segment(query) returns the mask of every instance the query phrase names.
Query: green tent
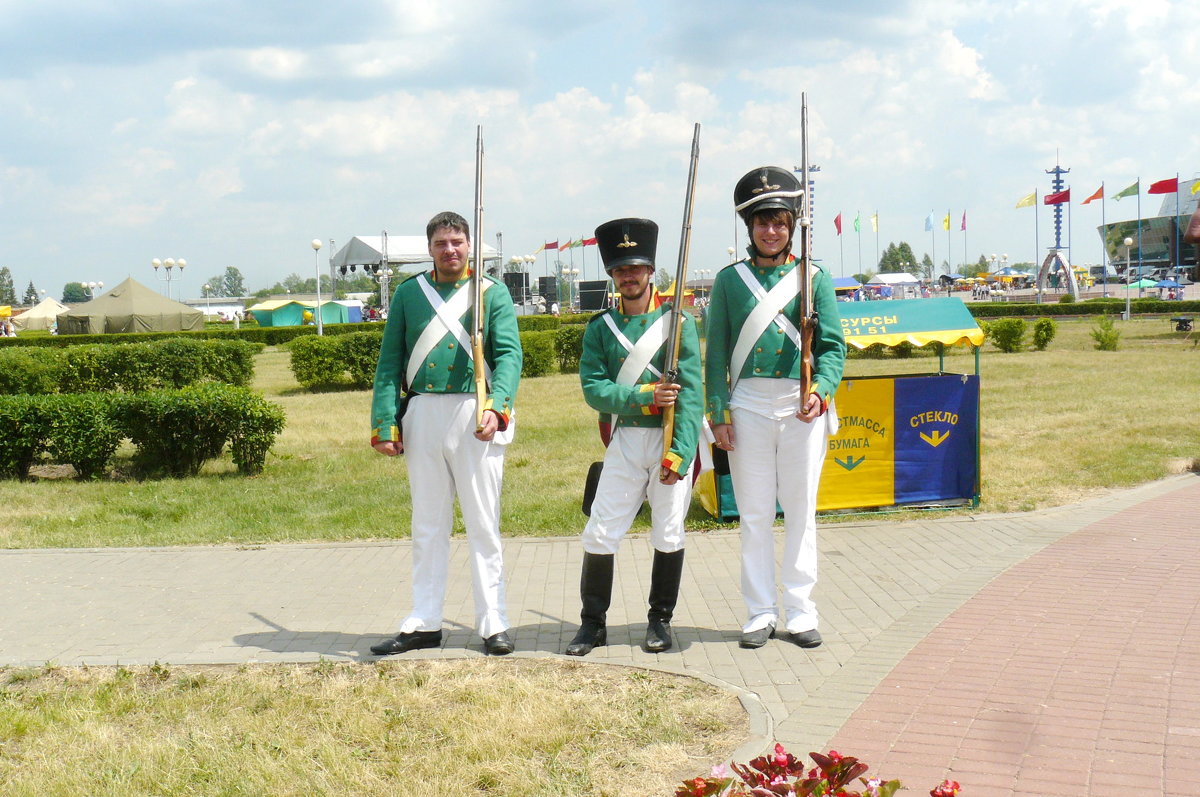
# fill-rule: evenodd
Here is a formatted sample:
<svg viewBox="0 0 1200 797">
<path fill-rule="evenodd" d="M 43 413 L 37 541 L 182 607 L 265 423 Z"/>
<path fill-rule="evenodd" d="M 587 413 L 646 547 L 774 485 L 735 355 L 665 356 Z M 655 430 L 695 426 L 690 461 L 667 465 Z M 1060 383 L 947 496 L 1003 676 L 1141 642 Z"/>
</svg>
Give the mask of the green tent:
<svg viewBox="0 0 1200 797">
<path fill-rule="evenodd" d="M 292 300 L 270 300 L 259 303 L 248 308 L 260 326 L 267 327 L 297 326 L 315 322 L 314 314 L 317 302 Z M 323 324 L 344 323 L 348 322 L 348 310 L 346 306 L 330 300 L 321 302 L 321 319 Z"/>
<path fill-rule="evenodd" d="M 104 294 L 57 315 L 58 334 L 95 334 L 194 330 L 203 329 L 203 311 L 170 299 L 143 285 L 132 278 L 128 278 Z"/>
</svg>

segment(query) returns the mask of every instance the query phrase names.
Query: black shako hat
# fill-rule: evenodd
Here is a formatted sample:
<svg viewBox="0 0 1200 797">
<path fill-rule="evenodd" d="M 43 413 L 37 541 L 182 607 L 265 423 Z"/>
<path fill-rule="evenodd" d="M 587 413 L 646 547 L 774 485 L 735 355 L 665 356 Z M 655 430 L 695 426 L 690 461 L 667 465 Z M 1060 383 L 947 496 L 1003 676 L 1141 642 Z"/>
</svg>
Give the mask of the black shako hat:
<svg viewBox="0 0 1200 797">
<path fill-rule="evenodd" d="M 658 234 L 658 226 L 653 220 L 638 218 L 624 218 L 606 222 L 597 227 L 595 233 L 600 253 L 606 272 L 610 273 L 617 268 L 630 265 L 647 265 L 654 267 Z"/>
<path fill-rule="evenodd" d="M 779 167 L 763 166 L 750 171 L 739 180 L 734 189 L 735 210 L 748 225 L 754 213 L 768 209 L 783 209 L 791 212 L 794 217 L 798 216 L 797 210 L 801 203 L 802 187 L 800 182 L 792 172 Z"/>
</svg>

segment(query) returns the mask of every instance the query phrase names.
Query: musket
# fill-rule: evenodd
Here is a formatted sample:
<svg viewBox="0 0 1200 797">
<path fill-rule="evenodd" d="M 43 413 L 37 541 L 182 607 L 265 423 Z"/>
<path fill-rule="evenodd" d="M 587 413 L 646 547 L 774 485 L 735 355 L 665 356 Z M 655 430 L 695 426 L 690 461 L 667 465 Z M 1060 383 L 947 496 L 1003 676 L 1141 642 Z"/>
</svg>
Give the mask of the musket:
<svg viewBox="0 0 1200 797">
<path fill-rule="evenodd" d="M 812 297 L 811 206 L 809 190 L 807 92 L 801 92 L 801 176 L 802 184 L 801 199 L 802 203 L 798 217 L 800 232 L 800 255 L 797 267 L 800 271 L 801 287 L 800 297 L 801 347 L 800 390 L 800 408 L 804 406 L 812 386 L 813 373 L 812 352 L 813 337 L 818 319 Z"/>
<path fill-rule="evenodd" d="M 671 313 L 671 320 L 662 380 L 666 383 L 677 383 L 679 376 L 679 359 L 683 325 L 683 315 L 682 304 L 689 251 L 692 222 L 692 211 L 699 151 L 700 123 L 695 123 L 691 152 L 686 194 Z M 663 460 L 669 454 L 673 443 L 674 431 L 675 404 L 663 407 Z M 694 389 L 699 386 L 689 386 Z"/>
<path fill-rule="evenodd" d="M 475 180 L 473 252 L 471 274 L 471 282 L 473 315 L 471 338 L 472 345 L 475 391 L 477 402 L 476 409 L 477 431 L 482 430 L 484 409 L 486 403 L 487 391 L 483 340 L 484 316 L 483 295 L 483 234 L 482 230 L 483 212 L 483 154 L 482 125 L 477 125 L 477 135 Z"/>
</svg>

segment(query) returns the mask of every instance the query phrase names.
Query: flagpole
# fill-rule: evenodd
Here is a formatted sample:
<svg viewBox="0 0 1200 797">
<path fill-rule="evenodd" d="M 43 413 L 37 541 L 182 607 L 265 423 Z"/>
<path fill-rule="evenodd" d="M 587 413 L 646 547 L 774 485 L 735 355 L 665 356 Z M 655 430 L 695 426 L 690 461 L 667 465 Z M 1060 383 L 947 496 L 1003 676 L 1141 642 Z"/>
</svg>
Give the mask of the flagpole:
<svg viewBox="0 0 1200 797">
<path fill-rule="evenodd" d="M 839 277 L 844 276 L 844 236 L 840 231 L 838 235 L 839 243 Z"/>
<path fill-rule="evenodd" d="M 1179 232 L 1180 224 L 1179 218 L 1180 214 L 1180 202 L 1179 197 L 1180 191 L 1179 178 L 1179 174 L 1177 171 L 1175 188 L 1176 200 L 1175 237 L 1175 251 L 1174 263 L 1172 267 L 1173 277 L 1169 275 L 1167 277 L 1178 281 L 1180 276 L 1182 259 L 1180 248 Z"/>
<path fill-rule="evenodd" d="M 1042 304 L 1043 277 L 1041 264 L 1037 264 L 1037 257 L 1040 253 L 1040 247 L 1039 226 L 1038 213 L 1040 206 L 1038 202 L 1038 192 L 1036 188 L 1034 193 L 1035 221 L 1035 254 L 1034 263 L 1037 275 L 1037 304 Z"/>
<path fill-rule="evenodd" d="M 1142 219 L 1140 207 L 1140 174 L 1137 182 L 1138 188 L 1138 195 L 1137 210 L 1138 222 L 1137 227 L 1139 256 L 1138 281 L 1141 281 L 1143 272 L 1142 239 L 1142 226 L 1141 221 Z M 1142 295 L 1143 289 L 1139 286 L 1139 299 Z"/>
<path fill-rule="evenodd" d="M 1105 232 L 1102 238 L 1102 256 L 1101 260 L 1102 270 L 1102 297 L 1107 298 L 1108 263 L 1107 242 L 1106 209 L 1106 199 L 1105 184 L 1102 180 L 1101 192 L 1102 206 L 1102 228 Z"/>
<path fill-rule="evenodd" d="M 1074 269 L 1072 243 L 1072 222 L 1073 216 L 1072 203 L 1068 200 L 1067 204 L 1068 216 L 1068 250 L 1069 258 L 1067 262 L 1069 285 L 1074 281 Z M 1080 298 L 1078 291 L 1078 285 L 1076 285 L 1077 292 L 1076 299 Z"/>
<path fill-rule="evenodd" d="M 965 272 L 968 260 L 967 238 L 966 223 L 966 209 L 964 209 L 963 214 L 962 228 L 964 251 L 964 270 Z"/>
<path fill-rule="evenodd" d="M 862 273 L 861 237 L 861 212 L 856 212 L 856 219 L 855 223 L 858 252 L 858 263 L 859 273 Z M 844 273 L 839 275 L 840 276 L 844 277 Z"/>
<path fill-rule="evenodd" d="M 936 268 L 936 232 L 934 229 L 932 224 L 930 224 L 931 240 L 931 258 L 935 268 Z M 932 217 L 933 211 L 931 211 L 930 217 Z"/>
<path fill-rule="evenodd" d="M 873 226 L 875 234 L 876 252 L 875 268 L 879 268 L 880 256 L 878 222 L 878 212 L 877 209 L 873 217 Z"/>
<path fill-rule="evenodd" d="M 952 255 L 951 218 L 951 210 L 948 208 L 946 216 L 946 224 L 945 224 L 947 235 L 947 273 L 949 273 L 950 264 L 949 259 Z M 931 271 L 931 279 L 937 271 L 937 266 L 935 262 Z"/>
</svg>

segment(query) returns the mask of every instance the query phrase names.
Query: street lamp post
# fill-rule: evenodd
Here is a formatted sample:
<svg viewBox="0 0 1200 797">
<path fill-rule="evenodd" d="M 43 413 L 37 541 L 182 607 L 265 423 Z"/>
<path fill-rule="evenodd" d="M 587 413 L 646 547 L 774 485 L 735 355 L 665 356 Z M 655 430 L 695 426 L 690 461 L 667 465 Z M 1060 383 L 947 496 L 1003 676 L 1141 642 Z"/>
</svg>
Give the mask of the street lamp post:
<svg viewBox="0 0 1200 797">
<path fill-rule="evenodd" d="M 206 305 L 205 315 L 207 320 L 211 315 L 210 295 L 211 285 L 207 283 L 203 285 L 204 296 Z"/>
<path fill-rule="evenodd" d="M 186 260 L 182 258 L 177 259 L 173 258 L 167 258 L 163 260 L 156 258 L 150 262 L 155 271 L 156 277 L 161 281 L 167 281 L 167 298 L 171 299 L 171 289 L 170 284 L 173 279 L 182 278 L 183 270 L 187 264 Z M 165 267 L 165 276 L 159 276 L 159 269 Z M 177 274 L 172 270 L 178 269 Z"/>
<path fill-rule="evenodd" d="M 314 260 L 316 283 L 316 316 L 317 336 L 323 335 L 323 330 L 321 302 L 320 274 L 319 251 L 323 245 L 321 239 L 312 239 L 311 246 L 314 251 Z"/>
<path fill-rule="evenodd" d="M 89 291 L 89 300 L 94 299 L 95 290 L 98 288 L 102 289 L 105 283 L 101 282 L 89 282 L 85 284 Z"/>
<path fill-rule="evenodd" d="M 1129 321 L 1131 317 L 1131 301 L 1130 284 L 1129 280 L 1130 276 L 1130 249 L 1134 240 L 1130 237 L 1126 237 L 1123 242 L 1126 249 L 1126 307 L 1123 320 Z"/>
</svg>

